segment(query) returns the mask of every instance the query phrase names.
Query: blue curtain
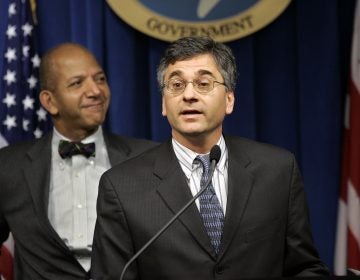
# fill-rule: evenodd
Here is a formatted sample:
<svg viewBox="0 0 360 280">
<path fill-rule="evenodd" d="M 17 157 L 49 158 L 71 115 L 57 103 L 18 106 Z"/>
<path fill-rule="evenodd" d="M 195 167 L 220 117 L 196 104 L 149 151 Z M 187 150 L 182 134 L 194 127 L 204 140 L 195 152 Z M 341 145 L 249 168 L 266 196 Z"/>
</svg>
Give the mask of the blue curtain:
<svg viewBox="0 0 360 280">
<path fill-rule="evenodd" d="M 267 27 L 250 36 L 228 43 L 235 53 L 238 64 L 239 76 L 236 92 L 236 104 L 234 113 L 225 120 L 225 133 L 243 136 L 284 147 L 295 153 L 302 171 L 310 207 L 310 216 L 316 245 L 323 260 L 332 269 L 341 161 L 341 149 L 344 97 L 348 79 L 353 18 L 355 0 L 293 0 L 284 13 Z M 40 40 L 39 44 L 41 53 L 60 42 L 71 41 L 83 44 L 93 52 L 102 64 L 107 74 L 112 91 L 112 99 L 106 126 L 109 130 L 121 134 L 163 141 L 170 137 L 170 128 L 166 120 L 161 115 L 161 97 L 156 84 L 156 66 L 167 43 L 149 37 L 136 31 L 125 23 L 109 8 L 104 0 L 37 0 L 37 9 Z M 8 0 L 2 0 L 0 4 L 0 52 L 2 54 L 6 28 L 6 17 Z M 2 63 L 0 58 L 0 71 L 2 71 Z"/>
</svg>

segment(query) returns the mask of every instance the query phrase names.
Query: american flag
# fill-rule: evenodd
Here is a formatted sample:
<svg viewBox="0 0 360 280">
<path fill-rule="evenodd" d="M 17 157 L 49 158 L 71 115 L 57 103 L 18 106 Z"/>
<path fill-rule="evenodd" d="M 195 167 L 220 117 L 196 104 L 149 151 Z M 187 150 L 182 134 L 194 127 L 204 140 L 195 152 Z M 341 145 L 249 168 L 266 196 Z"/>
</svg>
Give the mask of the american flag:
<svg viewBox="0 0 360 280">
<path fill-rule="evenodd" d="M 339 203 L 336 247 L 334 268 L 335 267 L 335 275 L 345 275 L 351 273 L 360 274 L 360 3 L 358 0 L 355 15 L 355 21 L 353 37 L 351 60 L 351 73 L 349 91 L 347 95 L 345 125 L 344 151 L 343 158 L 343 163 L 342 180 Z"/>
<path fill-rule="evenodd" d="M 17 142 L 22 140 L 41 137 L 49 127 L 48 117 L 46 112 L 40 105 L 38 98 L 39 87 L 38 73 L 40 62 L 40 57 L 36 48 L 36 32 L 29 0 L 11 0 L 9 4 L 8 13 L 8 23 L 6 33 L 6 40 L 3 57 L 4 62 L 1 82 L 0 101 L 0 132 L 2 136 L 9 144 Z"/>
<path fill-rule="evenodd" d="M 38 73 L 40 62 L 40 57 L 36 47 L 36 27 L 34 24 L 35 0 L 10 0 L 8 8 L 8 22 L 6 32 L 6 40 L 4 49 L 4 53 L 1 58 L 3 61 L 3 70 L 1 74 L 0 87 L 0 147 L 24 140 L 41 137 L 51 126 L 48 115 L 45 110 L 41 107 L 38 99 L 39 87 Z M 13 278 L 12 267 L 13 246 L 10 238 L 1 248 L 0 263 L 0 273 L 3 279 L 9 280 Z"/>
</svg>

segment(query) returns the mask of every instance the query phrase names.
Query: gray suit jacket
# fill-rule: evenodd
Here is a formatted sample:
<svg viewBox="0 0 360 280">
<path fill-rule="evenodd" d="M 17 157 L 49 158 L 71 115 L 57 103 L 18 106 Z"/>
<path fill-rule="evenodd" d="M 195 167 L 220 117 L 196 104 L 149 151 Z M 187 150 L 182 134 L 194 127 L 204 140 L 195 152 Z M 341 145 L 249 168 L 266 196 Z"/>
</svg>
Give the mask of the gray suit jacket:
<svg viewBox="0 0 360 280">
<path fill-rule="evenodd" d="M 16 246 L 15 257 L 15 279 L 86 279 L 90 276 L 81 266 L 50 224 L 47 213 L 49 196 L 49 190 L 51 159 L 51 146 L 52 132 L 41 139 L 9 146 L 0 150 L 0 245 L 7 237 L 10 230 L 13 234 Z M 103 132 L 111 164 L 112 166 L 140 153 L 156 144 L 151 141 L 127 138 Z"/>
<path fill-rule="evenodd" d="M 228 160 L 228 200 L 222 241 L 218 257 L 214 253 L 195 203 L 146 250 L 128 270 L 125 279 L 231 279 L 258 277 L 306 276 L 327 275 L 328 271 L 320 260 L 314 247 L 308 217 L 307 206 L 302 182 L 296 162 L 292 154 L 282 149 L 248 140 L 232 137 L 225 137 L 229 155 Z M 100 181 L 97 209 L 98 213 L 92 253 L 92 274 L 95 279 L 118 279 L 125 264 L 174 214 L 192 198 L 188 184 L 172 148 L 171 141 L 146 152 L 140 156 L 117 166 L 104 173 Z"/>
</svg>

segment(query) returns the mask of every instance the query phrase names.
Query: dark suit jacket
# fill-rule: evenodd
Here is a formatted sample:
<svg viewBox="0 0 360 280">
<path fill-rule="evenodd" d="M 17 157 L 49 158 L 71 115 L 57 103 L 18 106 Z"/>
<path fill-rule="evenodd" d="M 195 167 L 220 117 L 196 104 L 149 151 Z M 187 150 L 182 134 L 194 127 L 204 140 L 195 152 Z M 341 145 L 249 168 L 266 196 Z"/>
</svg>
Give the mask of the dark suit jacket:
<svg viewBox="0 0 360 280">
<path fill-rule="evenodd" d="M 248 140 L 232 137 L 224 137 L 228 150 L 228 200 L 223 235 L 219 255 L 215 256 L 195 203 L 132 264 L 126 274 L 125 279 L 233 279 L 257 277 L 306 276 L 327 275 L 328 271 L 320 260 L 314 247 L 308 218 L 307 205 L 301 178 L 296 162 L 292 154 L 282 149 Z M 188 184 L 172 148 L 171 141 L 148 151 L 140 156 L 116 166 L 104 173 L 101 179 L 97 205 L 98 214 L 92 253 L 92 276 L 96 279 L 118 279 L 125 264 L 174 214 L 192 198 Z"/>
<path fill-rule="evenodd" d="M 49 190 L 51 159 L 51 143 L 52 135 L 51 133 L 40 139 L 3 148 L 0 152 L 0 244 L 6 239 L 10 230 L 14 237 L 16 246 L 15 257 L 15 279 L 88 279 L 88 274 L 82 267 L 52 227 L 47 215 Z M 138 154 L 155 145 L 152 141 L 133 139 L 104 133 L 104 137 L 111 164 L 113 165 Z"/>
</svg>

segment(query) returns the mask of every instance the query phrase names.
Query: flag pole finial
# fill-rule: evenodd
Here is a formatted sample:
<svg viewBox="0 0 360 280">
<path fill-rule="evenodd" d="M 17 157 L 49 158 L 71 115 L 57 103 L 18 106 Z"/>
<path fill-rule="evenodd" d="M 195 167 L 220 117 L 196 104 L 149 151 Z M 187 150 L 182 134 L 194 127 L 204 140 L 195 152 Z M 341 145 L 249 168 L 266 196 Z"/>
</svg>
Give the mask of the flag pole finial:
<svg viewBox="0 0 360 280">
<path fill-rule="evenodd" d="M 36 26 L 38 22 L 38 20 L 37 22 L 36 7 L 36 0 L 30 0 L 30 4 L 31 8 L 33 21 Z"/>
</svg>

